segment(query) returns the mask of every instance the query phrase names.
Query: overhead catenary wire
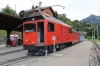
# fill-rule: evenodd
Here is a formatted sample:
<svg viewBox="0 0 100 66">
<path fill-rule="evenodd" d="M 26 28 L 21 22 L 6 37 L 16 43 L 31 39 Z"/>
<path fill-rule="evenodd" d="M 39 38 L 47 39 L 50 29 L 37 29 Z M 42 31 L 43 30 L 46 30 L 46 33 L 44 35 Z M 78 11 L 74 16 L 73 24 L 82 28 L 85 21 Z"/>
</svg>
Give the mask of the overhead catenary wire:
<svg viewBox="0 0 100 66">
<path fill-rule="evenodd" d="M 7 4 L 5 4 L 0 2 L 0 4 L 5 5 Z"/>
<path fill-rule="evenodd" d="M 33 2 L 37 4 L 40 4 L 38 2 L 31 0 Z"/>
</svg>

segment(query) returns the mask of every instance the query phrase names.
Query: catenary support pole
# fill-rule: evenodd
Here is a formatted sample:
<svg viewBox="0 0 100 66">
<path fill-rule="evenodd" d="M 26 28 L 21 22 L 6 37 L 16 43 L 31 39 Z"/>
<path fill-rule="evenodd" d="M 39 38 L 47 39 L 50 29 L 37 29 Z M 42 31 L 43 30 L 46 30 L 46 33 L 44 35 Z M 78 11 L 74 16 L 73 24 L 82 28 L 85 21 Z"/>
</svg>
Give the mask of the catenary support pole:
<svg viewBox="0 0 100 66">
<path fill-rule="evenodd" d="M 94 30 L 94 40 L 95 38 L 95 28 Z"/>
<path fill-rule="evenodd" d="M 92 41 L 93 39 L 93 29 L 92 31 Z"/>
<path fill-rule="evenodd" d="M 98 33 L 99 35 L 98 30 L 98 24 L 97 26 L 97 39 L 99 39 L 99 36 Z"/>
<path fill-rule="evenodd" d="M 43 2 L 39 2 L 39 12 L 41 15 L 41 3 Z"/>
</svg>

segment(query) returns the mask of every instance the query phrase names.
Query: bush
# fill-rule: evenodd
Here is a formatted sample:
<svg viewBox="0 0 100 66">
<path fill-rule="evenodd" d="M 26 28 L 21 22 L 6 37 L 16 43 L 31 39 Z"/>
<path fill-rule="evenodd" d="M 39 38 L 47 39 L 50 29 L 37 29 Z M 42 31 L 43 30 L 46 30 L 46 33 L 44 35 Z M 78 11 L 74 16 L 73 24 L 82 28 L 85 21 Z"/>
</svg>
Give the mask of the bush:
<svg viewBox="0 0 100 66">
<path fill-rule="evenodd" d="M 91 40 L 92 39 L 91 36 L 87 36 L 89 35 L 85 36 L 86 39 Z"/>
</svg>

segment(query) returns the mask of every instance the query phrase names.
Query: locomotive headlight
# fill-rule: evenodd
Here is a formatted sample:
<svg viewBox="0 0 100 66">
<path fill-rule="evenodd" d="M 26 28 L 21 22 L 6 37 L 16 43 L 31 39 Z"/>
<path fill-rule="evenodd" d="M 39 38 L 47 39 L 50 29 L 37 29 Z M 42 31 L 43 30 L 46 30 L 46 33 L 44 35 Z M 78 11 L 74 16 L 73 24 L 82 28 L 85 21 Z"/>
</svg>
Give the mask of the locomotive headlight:
<svg viewBox="0 0 100 66">
<path fill-rule="evenodd" d="M 31 20 L 36 20 L 34 18 Z"/>
<path fill-rule="evenodd" d="M 27 42 L 30 40 L 26 39 L 26 43 Z"/>
<path fill-rule="evenodd" d="M 31 43 L 34 44 L 34 41 Z"/>
</svg>

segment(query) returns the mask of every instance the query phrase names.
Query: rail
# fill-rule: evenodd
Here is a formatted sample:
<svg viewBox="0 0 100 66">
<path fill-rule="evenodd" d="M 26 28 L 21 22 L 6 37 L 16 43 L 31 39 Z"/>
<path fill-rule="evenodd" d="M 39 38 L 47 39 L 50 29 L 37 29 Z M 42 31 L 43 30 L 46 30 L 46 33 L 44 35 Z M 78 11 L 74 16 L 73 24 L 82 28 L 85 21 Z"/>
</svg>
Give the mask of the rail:
<svg viewBox="0 0 100 66">
<path fill-rule="evenodd" d="M 16 58 L 4 61 L 0 62 L 0 66 L 5 66 L 3 65 L 7 66 L 11 66 L 13 64 L 17 63 L 22 62 L 29 59 L 36 58 L 35 56 L 24 56 L 22 57 Z M 34 62 L 36 61 L 38 60 L 34 60 Z"/>
<path fill-rule="evenodd" d="M 100 44 L 99 44 L 95 42 L 92 43 L 94 43 L 94 47 L 96 51 L 99 58 L 100 60 Z"/>
<path fill-rule="evenodd" d="M 10 51 L 8 52 L 0 53 L 0 57 L 3 56 L 11 54 L 20 52 L 25 51 L 23 49 L 19 49 L 19 50 Z"/>
</svg>

